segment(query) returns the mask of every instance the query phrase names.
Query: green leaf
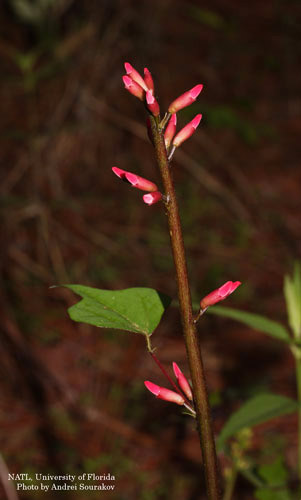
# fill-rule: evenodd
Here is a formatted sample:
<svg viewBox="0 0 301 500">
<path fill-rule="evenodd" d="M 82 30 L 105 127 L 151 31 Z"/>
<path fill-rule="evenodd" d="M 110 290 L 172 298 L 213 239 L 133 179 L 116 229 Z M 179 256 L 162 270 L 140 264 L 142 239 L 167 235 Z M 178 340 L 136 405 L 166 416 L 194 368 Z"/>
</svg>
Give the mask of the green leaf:
<svg viewBox="0 0 301 500">
<path fill-rule="evenodd" d="M 287 330 L 280 324 L 263 316 L 256 314 L 243 311 L 221 306 L 215 306 L 208 308 L 207 313 L 215 314 L 221 316 L 230 318 L 241 322 L 253 328 L 285 342 L 291 343 L 291 339 L 289 334 Z"/>
<path fill-rule="evenodd" d="M 227 439 L 235 434 L 240 430 L 246 427 L 251 427 L 282 415 L 295 412 L 298 408 L 298 403 L 291 399 L 283 396 L 270 393 L 258 395 L 245 402 L 237 411 L 232 414 L 219 435 L 217 442 L 217 448 L 222 449 Z"/>
<path fill-rule="evenodd" d="M 301 272 L 300 263 L 296 262 L 294 268 L 294 273 L 293 277 L 286 275 L 284 279 L 284 292 L 286 303 L 289 324 L 293 332 L 296 339 L 300 341 L 301 333 Z"/>
<path fill-rule="evenodd" d="M 170 303 L 171 299 L 165 295 L 160 293 L 153 289 L 147 288 L 132 288 L 114 291 L 97 289 L 81 285 L 63 285 L 82 297 L 80 301 L 68 309 L 69 317 L 75 321 L 87 323 L 98 327 L 124 330 L 142 334 L 146 336 L 150 336 L 158 325 L 165 310 Z"/>
<path fill-rule="evenodd" d="M 283 462 L 283 458 L 279 455 L 272 463 L 264 464 L 259 467 L 258 472 L 260 476 L 267 484 L 272 486 L 283 485 L 285 484 L 288 478 L 288 472 Z"/>
<path fill-rule="evenodd" d="M 264 487 L 256 490 L 255 494 L 255 498 L 258 500 L 292 500 L 292 496 L 287 488 L 283 489 L 271 489 L 265 488 Z"/>
<path fill-rule="evenodd" d="M 256 500 L 292 500 L 292 497 L 288 489 L 287 485 L 288 475 L 288 471 L 284 463 L 282 456 L 279 456 L 271 463 L 261 465 L 258 469 L 258 473 L 260 477 L 264 480 L 265 484 L 260 487 L 261 488 L 256 489 L 255 496 Z"/>
</svg>

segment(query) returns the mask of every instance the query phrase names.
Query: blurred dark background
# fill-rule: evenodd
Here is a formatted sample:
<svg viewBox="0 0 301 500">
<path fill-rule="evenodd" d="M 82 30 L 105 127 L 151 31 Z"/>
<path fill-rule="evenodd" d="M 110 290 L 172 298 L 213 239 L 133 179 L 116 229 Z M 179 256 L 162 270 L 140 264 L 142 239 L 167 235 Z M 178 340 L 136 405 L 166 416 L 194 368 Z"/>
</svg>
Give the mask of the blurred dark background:
<svg viewBox="0 0 301 500">
<path fill-rule="evenodd" d="M 204 116 L 198 131 L 176 154 L 173 166 L 182 217 L 194 301 L 228 280 L 242 280 L 242 285 L 226 304 L 266 315 L 278 321 L 286 321 L 282 287 L 284 273 L 290 271 L 301 250 L 300 188 L 301 78 L 300 0 L 237 2 L 233 1 L 135 0 L 2 0 L 0 5 L 1 190 L 1 362 L 0 451 L 10 472 L 112 473 L 116 478 L 115 493 L 18 493 L 19 498 L 84 498 L 196 500 L 203 497 L 199 444 L 193 422 L 176 407 L 155 399 L 144 389 L 143 380 L 164 381 L 146 352 L 144 340 L 138 335 L 104 331 L 70 321 L 65 310 L 77 299 L 65 289 L 50 289 L 51 284 L 80 283 L 110 290 L 144 285 L 177 297 L 165 217 L 161 206 L 146 207 L 139 192 L 118 181 L 110 169 L 114 165 L 160 182 L 145 129 L 145 112 L 140 102 L 123 89 L 124 60 L 141 72 L 146 65 L 155 79 L 156 91 L 162 110 L 177 96 L 198 83 L 205 84 L 198 102 L 178 115 L 179 128 L 200 111 Z M 231 321 L 209 315 L 201 321 L 200 330 L 216 432 L 228 416 L 245 398 L 264 389 L 295 396 L 293 361 L 283 345 Z M 177 308 L 171 307 L 152 339 L 161 360 L 169 368 L 174 360 L 188 373 Z M 263 434 L 267 440 L 264 448 L 273 454 L 274 433 L 279 433 L 288 466 L 296 462 L 295 438 L 296 418 L 290 417 L 257 429 L 252 451 L 260 460 Z M 253 499 L 252 488 L 240 479 L 238 499 Z"/>
</svg>

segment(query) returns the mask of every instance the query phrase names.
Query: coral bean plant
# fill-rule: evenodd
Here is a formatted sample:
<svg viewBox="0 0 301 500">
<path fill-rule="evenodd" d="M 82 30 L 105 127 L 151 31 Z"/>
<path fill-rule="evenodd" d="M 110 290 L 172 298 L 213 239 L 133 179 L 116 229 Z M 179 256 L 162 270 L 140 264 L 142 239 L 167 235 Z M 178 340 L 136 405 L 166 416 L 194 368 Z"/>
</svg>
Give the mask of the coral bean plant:
<svg viewBox="0 0 301 500">
<path fill-rule="evenodd" d="M 171 161 L 176 151 L 196 130 L 203 116 L 199 114 L 178 132 L 176 131 L 177 121 L 177 113 L 194 102 L 202 90 L 203 85 L 199 84 L 172 101 L 165 114 L 161 116 L 160 106 L 156 97 L 154 82 L 151 74 L 147 68 L 144 69 L 144 78 L 130 63 L 125 63 L 126 75 L 122 76 L 125 89 L 142 102 L 147 113 L 147 131 L 153 147 L 155 161 L 160 172 L 162 187 L 160 188 L 153 182 L 116 166 L 112 168 L 114 175 L 136 189 L 147 192 L 143 195 L 144 204 L 151 206 L 160 202 L 167 217 L 172 252 L 177 281 L 178 296 L 181 320 L 191 378 L 192 387 L 176 363 L 172 365 L 177 384 L 172 380 L 154 352 L 151 343 L 151 336 L 158 324 L 165 309 L 170 302 L 169 298 L 153 289 L 145 288 L 135 288 L 113 291 L 97 289 L 79 285 L 66 285 L 83 299 L 68 310 L 72 319 L 103 327 L 126 330 L 144 335 L 149 353 L 166 378 L 172 389 L 161 387 L 149 381 L 145 381 L 146 388 L 158 398 L 183 406 L 190 415 L 195 418 L 201 446 L 208 499 L 215 500 L 220 499 L 220 491 L 217 462 L 205 376 L 197 327 L 197 322 L 207 308 L 224 299 L 239 286 L 240 282 L 229 281 L 201 300 L 199 312 L 193 313 L 189 281 L 179 211 L 173 178 Z"/>
</svg>

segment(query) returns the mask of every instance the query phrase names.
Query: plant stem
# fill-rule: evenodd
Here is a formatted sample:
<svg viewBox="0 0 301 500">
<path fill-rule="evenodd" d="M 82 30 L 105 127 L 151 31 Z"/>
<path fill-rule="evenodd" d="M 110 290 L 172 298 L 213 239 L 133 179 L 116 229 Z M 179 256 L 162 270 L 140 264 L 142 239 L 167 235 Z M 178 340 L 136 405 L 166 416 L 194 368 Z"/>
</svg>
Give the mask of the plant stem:
<svg viewBox="0 0 301 500">
<path fill-rule="evenodd" d="M 238 469 L 236 464 L 234 463 L 232 467 L 230 472 L 230 476 L 226 484 L 225 492 L 223 498 L 223 500 L 231 500 L 233 495 L 234 490 L 237 477 L 238 473 Z"/>
<path fill-rule="evenodd" d="M 300 349 L 297 349 L 294 353 L 296 364 L 296 372 L 297 392 L 297 396 L 299 405 L 298 410 L 298 469 L 297 467 L 299 481 L 301 482 L 301 354 Z"/>
<path fill-rule="evenodd" d="M 176 273 L 181 319 L 189 364 L 192 382 L 196 413 L 196 419 L 202 452 L 208 500 L 219 500 L 220 496 L 216 453 L 205 377 L 201 354 L 196 327 L 193 316 L 190 289 L 188 279 L 187 267 L 179 212 L 174 185 L 170 169 L 162 131 L 159 128 L 156 119 L 151 116 L 150 118 L 157 163 L 159 167 L 167 201 L 165 204 L 172 250 Z"/>
</svg>

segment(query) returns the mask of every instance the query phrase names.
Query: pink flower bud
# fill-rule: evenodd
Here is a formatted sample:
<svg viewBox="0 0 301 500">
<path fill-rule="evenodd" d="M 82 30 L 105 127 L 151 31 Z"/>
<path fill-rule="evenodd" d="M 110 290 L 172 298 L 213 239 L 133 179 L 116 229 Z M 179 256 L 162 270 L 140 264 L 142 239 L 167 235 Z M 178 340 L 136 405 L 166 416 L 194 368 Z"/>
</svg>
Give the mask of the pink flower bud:
<svg viewBox="0 0 301 500">
<path fill-rule="evenodd" d="M 143 198 L 144 203 L 145 203 L 148 205 L 152 205 L 158 202 L 162 199 L 163 195 L 159 192 L 158 191 L 150 193 L 144 195 Z"/>
<path fill-rule="evenodd" d="M 149 89 L 146 93 L 146 98 L 147 106 L 149 110 L 154 116 L 158 116 L 160 112 L 160 108 L 158 103 L 157 101 L 150 90 Z"/>
<path fill-rule="evenodd" d="M 140 74 L 131 66 L 131 64 L 126 62 L 124 64 L 127 75 L 129 75 L 131 78 L 133 80 L 141 87 L 146 91 L 148 90 L 148 88 L 144 80 Z"/>
<path fill-rule="evenodd" d="M 125 75 L 125 76 L 122 77 L 126 89 L 133 95 L 138 98 L 142 101 L 144 101 L 144 93 L 145 95 L 143 88 L 131 78 L 130 77 Z"/>
<path fill-rule="evenodd" d="M 144 383 L 147 389 L 157 397 L 157 398 L 162 399 L 166 401 L 172 402 L 182 406 L 184 403 L 184 398 L 179 394 L 175 392 L 165 388 L 159 386 L 149 381 L 145 381 Z"/>
<path fill-rule="evenodd" d="M 194 102 L 202 90 L 203 86 L 203 85 L 199 84 L 194 87 L 180 96 L 169 105 L 168 111 L 171 113 L 175 113 Z"/>
<path fill-rule="evenodd" d="M 231 282 L 233 281 L 228 281 L 223 285 L 219 288 L 215 290 L 203 298 L 200 303 L 201 310 L 205 310 L 206 308 L 215 304 L 223 300 L 228 297 L 231 293 L 233 293 L 238 286 L 241 285 L 241 281 Z"/>
<path fill-rule="evenodd" d="M 158 190 L 158 188 L 156 184 L 144 178 L 132 173 L 126 171 L 125 176 L 126 180 L 134 187 L 141 190 L 145 191 L 149 191 L 153 192 Z"/>
<path fill-rule="evenodd" d="M 124 170 L 117 167 L 113 167 L 112 170 L 119 178 L 131 184 L 132 186 L 144 191 L 157 191 L 158 188 L 157 188 L 156 184 L 148 180 L 130 172 Z"/>
<path fill-rule="evenodd" d="M 175 112 L 171 117 L 169 121 L 164 134 L 164 138 L 166 149 L 168 149 L 176 131 L 177 117 Z"/>
<path fill-rule="evenodd" d="M 147 68 L 144 68 L 144 81 L 149 90 L 153 93 L 154 91 L 154 84 L 152 76 L 150 72 Z"/>
<path fill-rule="evenodd" d="M 187 379 L 178 366 L 174 361 L 173 364 L 173 370 L 178 382 L 179 386 L 188 399 L 192 401 L 193 397 L 190 385 Z"/>
<path fill-rule="evenodd" d="M 198 115 L 182 129 L 181 129 L 175 137 L 173 141 L 173 146 L 178 147 L 194 133 L 199 124 L 203 115 L 199 114 Z"/>
<path fill-rule="evenodd" d="M 125 175 L 127 173 L 126 171 L 121 169 L 117 167 L 113 167 L 112 170 L 115 174 L 116 175 L 121 179 L 124 180 L 126 180 Z"/>
</svg>

